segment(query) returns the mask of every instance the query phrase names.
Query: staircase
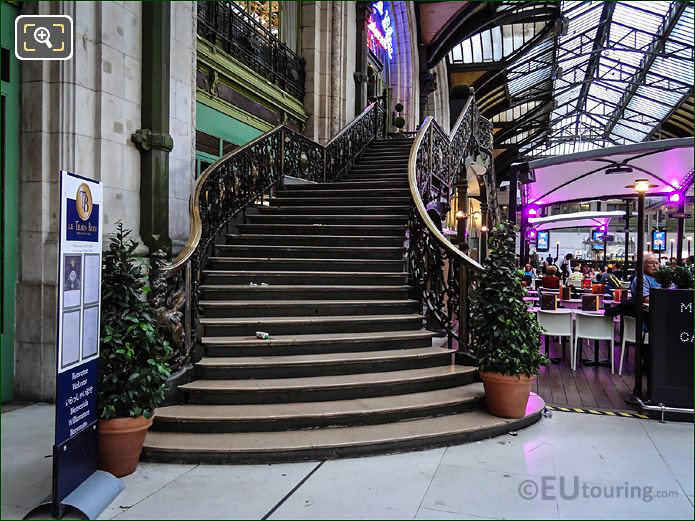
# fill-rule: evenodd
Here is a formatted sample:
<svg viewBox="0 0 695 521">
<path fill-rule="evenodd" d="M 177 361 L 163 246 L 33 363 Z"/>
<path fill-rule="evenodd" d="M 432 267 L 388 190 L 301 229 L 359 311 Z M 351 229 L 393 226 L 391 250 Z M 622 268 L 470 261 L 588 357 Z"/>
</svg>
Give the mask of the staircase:
<svg viewBox="0 0 695 521">
<path fill-rule="evenodd" d="M 480 439 L 520 428 L 539 420 L 544 403 L 533 394 L 525 419 L 505 420 L 488 415 L 483 409 L 484 394 L 475 367 L 452 365 L 453 351 L 433 344 L 433 334 L 423 328 L 423 318 L 404 269 L 404 236 L 411 200 L 407 176 L 407 162 L 412 140 L 382 140 L 373 142 L 340 183 L 287 185 L 270 203 L 253 214 L 220 244 L 206 266 L 199 307 L 199 324 L 205 355 L 195 366 L 195 380 L 178 387 L 187 397 L 186 403 L 158 409 L 142 453 L 146 459 L 171 462 L 250 463 L 321 459 L 408 450 Z M 270 340 L 256 339 L 256 330 L 270 333 Z"/>
</svg>

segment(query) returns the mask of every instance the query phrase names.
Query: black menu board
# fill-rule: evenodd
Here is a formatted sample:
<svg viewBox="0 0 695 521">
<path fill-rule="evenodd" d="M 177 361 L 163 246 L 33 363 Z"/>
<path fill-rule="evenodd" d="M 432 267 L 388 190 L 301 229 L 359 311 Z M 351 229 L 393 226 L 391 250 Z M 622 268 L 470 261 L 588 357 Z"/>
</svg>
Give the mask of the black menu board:
<svg viewBox="0 0 695 521">
<path fill-rule="evenodd" d="M 654 289 L 650 290 L 650 316 L 648 356 L 649 360 L 649 399 L 653 405 L 663 404 L 672 407 L 693 408 L 693 373 L 694 353 L 693 290 Z"/>
</svg>

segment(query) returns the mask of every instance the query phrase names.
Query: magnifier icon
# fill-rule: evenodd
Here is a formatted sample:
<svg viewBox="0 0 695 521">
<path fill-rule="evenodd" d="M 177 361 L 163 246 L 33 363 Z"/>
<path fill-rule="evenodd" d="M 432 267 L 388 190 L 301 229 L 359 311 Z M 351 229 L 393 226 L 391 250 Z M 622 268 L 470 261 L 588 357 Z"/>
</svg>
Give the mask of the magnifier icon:
<svg viewBox="0 0 695 521">
<path fill-rule="evenodd" d="M 50 49 L 54 48 L 50 42 L 50 33 L 44 26 L 40 26 L 35 29 L 34 34 L 34 39 L 40 44 L 44 44 Z"/>
</svg>

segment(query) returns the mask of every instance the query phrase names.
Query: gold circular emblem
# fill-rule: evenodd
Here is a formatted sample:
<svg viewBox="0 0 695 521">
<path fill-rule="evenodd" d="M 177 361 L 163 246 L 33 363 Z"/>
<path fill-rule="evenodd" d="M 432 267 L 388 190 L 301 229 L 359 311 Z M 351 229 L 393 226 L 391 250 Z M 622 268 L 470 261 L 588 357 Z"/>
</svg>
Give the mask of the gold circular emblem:
<svg viewBox="0 0 695 521">
<path fill-rule="evenodd" d="M 88 220 L 91 215 L 93 207 L 93 200 L 91 191 L 87 184 L 83 183 L 78 188 L 76 196 L 76 206 L 79 217 L 84 221 Z"/>
</svg>

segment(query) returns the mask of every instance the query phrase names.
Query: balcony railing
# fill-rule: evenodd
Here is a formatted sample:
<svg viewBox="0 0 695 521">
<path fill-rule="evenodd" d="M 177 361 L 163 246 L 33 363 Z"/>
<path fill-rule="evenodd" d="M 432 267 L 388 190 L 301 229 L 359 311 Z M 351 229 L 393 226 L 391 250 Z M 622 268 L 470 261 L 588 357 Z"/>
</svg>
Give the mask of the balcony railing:
<svg viewBox="0 0 695 521">
<path fill-rule="evenodd" d="M 281 89 L 300 100 L 304 98 L 305 63 L 303 59 L 291 50 L 275 36 L 238 6 L 230 2 L 198 1 L 198 19 L 197 32 L 200 37 L 221 49 L 244 64 Z"/>
</svg>

